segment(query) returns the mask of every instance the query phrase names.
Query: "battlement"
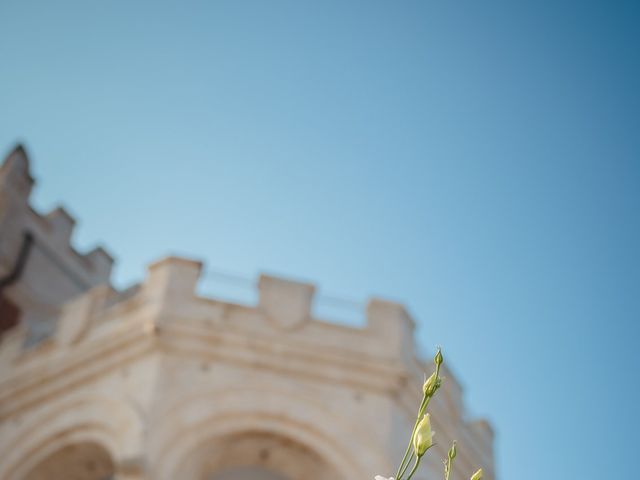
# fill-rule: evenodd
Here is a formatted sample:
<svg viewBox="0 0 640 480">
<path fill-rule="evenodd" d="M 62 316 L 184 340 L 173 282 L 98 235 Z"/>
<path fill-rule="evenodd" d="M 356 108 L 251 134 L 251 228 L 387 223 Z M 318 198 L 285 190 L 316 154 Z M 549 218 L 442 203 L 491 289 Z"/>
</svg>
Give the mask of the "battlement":
<svg viewBox="0 0 640 480">
<path fill-rule="evenodd" d="M 337 344 L 341 343 L 348 348 L 358 348 L 358 335 L 367 340 L 373 340 L 374 349 L 381 346 L 383 341 L 385 351 L 415 355 L 413 340 L 414 321 L 402 305 L 378 298 L 369 299 L 362 311 L 366 316 L 366 324 L 363 328 L 337 324 L 315 316 L 313 312 L 313 305 L 317 298 L 315 285 L 309 283 L 263 274 L 253 284 L 258 294 L 256 304 L 238 304 L 222 299 L 214 292 L 207 296 L 198 295 L 198 285 L 204 275 L 202 262 L 176 257 L 166 257 L 150 265 L 147 277 L 143 282 L 139 294 L 154 304 L 166 319 L 175 318 L 178 323 L 190 319 L 209 319 L 220 315 L 216 312 L 224 311 L 228 316 L 248 317 L 240 322 L 255 332 L 277 332 L 282 337 L 289 335 L 296 337 L 304 336 L 306 332 L 313 332 L 314 338 L 321 339 L 325 331 L 327 340 Z"/>
<path fill-rule="evenodd" d="M 74 286 L 71 290 L 76 294 L 97 285 L 109 282 L 113 259 L 105 249 L 97 247 L 88 252 L 80 252 L 71 243 L 76 220 L 64 207 L 58 206 L 44 215 L 38 212 L 30 205 L 30 197 L 35 181 L 31 173 L 29 157 L 23 145 L 17 145 L 6 157 L 0 168 L 0 276 L 10 272 L 20 251 L 26 233 L 33 236 L 33 250 L 38 251 L 35 255 L 48 258 L 48 268 L 40 269 L 39 273 L 50 271 L 51 275 L 63 278 Z"/>
<path fill-rule="evenodd" d="M 341 349 L 346 353 L 361 351 L 375 356 L 392 357 L 399 361 L 411 363 L 415 356 L 413 335 L 414 322 L 402 304 L 378 298 L 372 298 L 362 305 L 362 313 L 367 316 L 364 327 L 341 324 L 314 315 L 313 306 L 316 299 L 316 287 L 311 284 L 265 274 L 261 274 L 253 284 L 258 294 L 255 303 L 239 303 L 228 300 L 214 292 L 206 296 L 198 293 L 199 284 L 204 276 L 202 262 L 178 257 L 166 257 L 149 265 L 146 278 L 139 284 L 121 292 L 106 286 L 94 288 L 64 307 L 58 320 L 58 331 L 81 331 L 87 333 L 93 326 L 127 322 L 129 315 L 139 311 L 159 329 L 191 325 L 222 334 L 226 331 L 243 332 L 254 336 L 277 337 L 284 342 L 304 339 Z M 71 335 L 78 340 L 81 336 Z"/>
<path fill-rule="evenodd" d="M 367 323 L 363 326 L 345 325 L 317 317 L 313 312 L 313 305 L 316 298 L 316 287 L 311 284 L 264 274 L 260 275 L 254 284 L 259 294 L 255 304 L 242 304 L 229 301 L 215 294 L 205 296 L 198 294 L 198 285 L 203 275 L 203 264 L 198 261 L 177 257 L 166 257 L 149 265 L 147 276 L 141 283 L 119 293 L 108 285 L 98 286 L 62 305 L 55 321 L 57 326 L 48 337 L 54 343 L 62 346 L 80 341 L 96 327 L 111 329 L 117 324 L 127 323 L 130 315 L 142 315 L 158 329 L 164 329 L 192 325 L 209 332 L 215 330 L 218 335 L 227 331 L 242 332 L 252 336 L 277 337 L 282 342 L 310 341 L 316 345 L 340 349 L 346 356 L 357 353 L 393 359 L 398 362 L 412 365 L 416 357 L 413 337 L 414 321 L 401 304 L 378 298 L 370 298 L 362 307 Z"/>
</svg>

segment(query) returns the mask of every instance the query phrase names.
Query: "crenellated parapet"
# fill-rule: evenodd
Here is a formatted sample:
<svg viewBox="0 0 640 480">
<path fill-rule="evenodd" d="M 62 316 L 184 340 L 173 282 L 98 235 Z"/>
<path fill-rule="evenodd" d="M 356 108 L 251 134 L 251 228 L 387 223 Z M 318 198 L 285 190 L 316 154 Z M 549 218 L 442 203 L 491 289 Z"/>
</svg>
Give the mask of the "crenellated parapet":
<svg viewBox="0 0 640 480">
<path fill-rule="evenodd" d="M 100 246 L 86 252 L 80 252 L 73 246 L 72 237 L 76 221 L 64 207 L 59 206 L 42 215 L 31 206 L 30 197 L 35 182 L 31 174 L 29 156 L 20 144 L 9 153 L 0 167 L 0 290 L 5 308 L 10 301 L 11 309 L 19 312 L 20 321 L 29 325 L 37 338 L 42 337 L 52 328 L 49 324 L 59 309 L 65 302 L 97 285 L 109 284 L 113 260 L 109 253 Z"/>
<path fill-rule="evenodd" d="M 30 195 L 35 182 L 30 170 L 30 163 L 26 150 L 19 144 L 6 157 L 0 168 L 0 268 L 4 271 L 11 267 L 11 261 L 19 249 L 22 236 L 26 232 L 30 232 L 36 237 L 36 242 L 55 253 L 62 264 L 77 276 L 77 283 L 88 287 L 104 283 L 108 283 L 113 260 L 109 253 L 101 247 L 97 247 L 87 252 L 79 252 L 73 245 L 71 241 L 76 221 L 64 207 L 60 206 L 45 214 L 38 213 L 30 204 Z"/>
<path fill-rule="evenodd" d="M 198 295 L 197 288 L 203 267 L 201 262 L 177 257 L 167 257 L 149 265 L 147 276 L 142 283 L 124 292 L 118 292 L 107 285 L 97 286 L 61 306 L 57 319 L 57 325 L 42 353 L 43 357 L 55 349 L 66 349 L 107 336 L 112 332 L 121 332 L 129 328 L 147 332 L 154 331 L 163 333 L 168 346 L 174 339 L 168 332 L 184 335 L 194 345 L 209 341 L 214 337 L 220 339 L 236 339 L 240 336 L 250 337 L 256 346 L 263 338 L 266 344 L 278 344 L 283 351 L 288 349 L 305 357 L 313 356 L 314 351 L 330 351 L 335 360 L 345 361 L 344 365 L 355 368 L 378 367 L 389 375 L 385 380 L 385 389 L 393 392 L 410 382 L 419 386 L 422 365 L 415 355 L 413 334 L 414 322 L 402 305 L 378 298 L 369 299 L 366 309 L 367 322 L 364 327 L 352 327 L 315 318 L 312 313 L 315 289 L 314 285 L 262 274 L 257 282 L 259 294 L 257 305 L 245 305 L 226 301 L 220 298 Z M 38 350 L 27 352 L 15 350 L 13 354 L 14 361 L 23 354 L 38 358 Z M 0 350 L 7 347 L 8 341 L 0 344 Z M 282 354 L 287 362 L 293 357 Z M 371 377 L 373 384 L 378 383 L 376 377 Z"/>
</svg>

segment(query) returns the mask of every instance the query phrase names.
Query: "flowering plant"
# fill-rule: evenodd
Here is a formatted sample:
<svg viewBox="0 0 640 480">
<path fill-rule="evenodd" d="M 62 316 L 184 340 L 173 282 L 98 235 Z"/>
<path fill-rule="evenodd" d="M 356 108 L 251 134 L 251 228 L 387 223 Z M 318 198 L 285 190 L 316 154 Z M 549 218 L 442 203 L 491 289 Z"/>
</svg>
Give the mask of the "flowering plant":
<svg viewBox="0 0 640 480">
<path fill-rule="evenodd" d="M 423 456 L 433 445 L 433 437 L 436 433 L 431 430 L 430 414 L 426 412 L 429 403 L 440 387 L 442 383 L 440 371 L 443 360 L 443 355 L 439 347 L 434 358 L 435 370 L 425 381 L 423 385 L 423 396 L 409 442 L 403 458 L 394 477 L 375 476 L 375 480 L 410 480 L 417 470 Z M 457 453 L 457 447 L 454 439 L 444 462 L 444 479 L 449 480 L 451 474 L 453 462 Z M 483 474 L 482 469 L 478 469 L 469 480 L 482 480 Z M 413 465 L 407 475 L 407 471 L 413 459 Z"/>
</svg>

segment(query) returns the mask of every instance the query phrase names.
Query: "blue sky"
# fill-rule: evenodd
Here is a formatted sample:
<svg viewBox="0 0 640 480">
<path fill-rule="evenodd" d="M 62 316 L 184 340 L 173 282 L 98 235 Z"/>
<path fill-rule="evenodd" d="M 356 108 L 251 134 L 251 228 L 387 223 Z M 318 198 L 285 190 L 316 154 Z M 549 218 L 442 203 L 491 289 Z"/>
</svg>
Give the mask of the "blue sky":
<svg viewBox="0 0 640 480">
<path fill-rule="evenodd" d="M 439 343 L 463 384 L 471 413 L 488 416 L 496 428 L 498 471 L 501 480 L 631 478 L 636 472 L 640 361 L 634 348 L 640 339 L 640 88 L 640 9 L 636 2 L 583 0 L 527 1 L 486 0 L 327 2 L 37 2 L 4 0 L 0 5 L 0 149 L 9 150 L 17 140 L 26 143 L 38 182 L 33 201 L 44 211 L 62 202 L 80 219 L 74 240 L 82 249 L 103 241 L 118 260 L 114 281 L 122 287 L 143 277 L 145 264 L 171 251 L 203 259 L 210 268 L 252 277 L 262 270 L 317 282 L 323 292 L 365 301 L 372 294 L 405 301 L 419 324 L 418 341 L 428 352 Z"/>
</svg>

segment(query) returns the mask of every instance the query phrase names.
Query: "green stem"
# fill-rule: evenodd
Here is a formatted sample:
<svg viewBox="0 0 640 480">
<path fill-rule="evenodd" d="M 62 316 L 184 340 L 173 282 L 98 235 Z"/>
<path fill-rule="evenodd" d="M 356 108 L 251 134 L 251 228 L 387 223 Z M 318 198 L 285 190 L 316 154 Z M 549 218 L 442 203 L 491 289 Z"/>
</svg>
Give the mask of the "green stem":
<svg viewBox="0 0 640 480">
<path fill-rule="evenodd" d="M 395 480 L 400 480 L 402 475 L 410 462 L 410 453 L 412 448 L 413 436 L 414 436 L 421 417 L 429 402 L 430 398 L 425 395 L 422 401 L 418 411 L 418 415 L 416 421 L 414 425 L 410 439 L 401 463 L 396 474 Z"/>
<path fill-rule="evenodd" d="M 421 458 L 422 457 L 418 457 L 417 456 L 416 461 L 412 469 L 407 478 L 407 480 L 410 480 L 413 475 L 416 471 L 419 465 Z"/>
<path fill-rule="evenodd" d="M 409 454 L 411 451 L 413 439 L 418 425 L 432 397 L 424 395 L 419 409 L 417 418 L 413 428 L 411 436 L 406 450 L 400 465 L 396 474 L 395 480 L 401 480 L 401 476 L 406 470 L 411 458 Z M 439 377 L 440 365 L 436 365 L 436 382 Z"/>
<path fill-rule="evenodd" d="M 403 474 L 404 475 L 414 456 L 414 452 L 412 450 L 411 453 L 408 457 L 406 462 L 403 466 L 403 467 L 399 473 L 398 479 L 399 478 L 401 478 Z"/>
</svg>

